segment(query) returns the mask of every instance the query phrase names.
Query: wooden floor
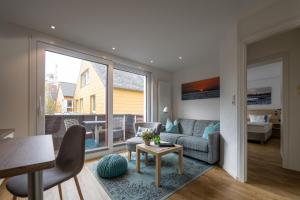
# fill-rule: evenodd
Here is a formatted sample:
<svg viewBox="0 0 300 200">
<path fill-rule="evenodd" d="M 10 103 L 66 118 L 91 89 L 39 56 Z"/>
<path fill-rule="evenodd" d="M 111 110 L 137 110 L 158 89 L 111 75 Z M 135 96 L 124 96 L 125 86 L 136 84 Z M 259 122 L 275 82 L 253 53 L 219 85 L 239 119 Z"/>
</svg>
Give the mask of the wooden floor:
<svg viewBox="0 0 300 200">
<path fill-rule="evenodd" d="M 226 200 L 232 199 L 236 200 L 277 199 L 300 199 L 300 173 L 287 170 L 281 168 L 280 165 L 281 162 L 279 154 L 279 139 L 271 139 L 265 145 L 249 143 L 249 156 L 248 160 L 249 170 L 249 183 L 241 183 L 235 180 L 222 169 L 217 167 L 209 171 L 171 196 L 169 200 L 190 200 L 197 199 L 201 200 L 218 199 Z M 79 180 L 85 200 L 96 200 L 109 199 L 109 198 L 90 171 L 85 167 L 79 175 Z M 74 180 L 70 180 L 61 185 L 62 187 L 64 200 L 74 200 L 79 199 Z M 58 188 L 56 187 L 45 192 L 45 200 L 59 200 Z M 8 192 L 3 185 L 0 188 L 0 200 L 12 199 L 12 196 Z"/>
</svg>

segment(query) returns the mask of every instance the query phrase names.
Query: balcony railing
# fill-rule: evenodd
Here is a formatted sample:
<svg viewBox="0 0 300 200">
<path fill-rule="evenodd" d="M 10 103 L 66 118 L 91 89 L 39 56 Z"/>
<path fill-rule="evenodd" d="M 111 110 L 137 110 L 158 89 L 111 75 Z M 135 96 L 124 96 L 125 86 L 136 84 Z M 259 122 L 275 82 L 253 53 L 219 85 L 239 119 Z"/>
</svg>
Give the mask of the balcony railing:
<svg viewBox="0 0 300 200">
<path fill-rule="evenodd" d="M 58 150 L 60 146 L 67 127 L 66 128 L 65 122 L 68 120 L 76 121 L 79 124 L 83 125 L 86 129 L 87 132 L 85 142 L 86 151 L 93 150 L 104 147 L 107 147 L 108 141 L 107 125 L 106 120 L 106 115 L 96 114 L 85 115 L 75 114 L 69 114 L 71 115 L 63 114 L 56 115 L 45 115 L 45 134 L 50 134 L 53 136 L 54 146 L 55 150 Z M 113 140 L 114 144 L 123 144 L 129 138 L 134 137 L 135 134 L 133 126 L 134 122 L 140 122 L 144 121 L 143 115 L 121 114 L 113 115 Z"/>
</svg>

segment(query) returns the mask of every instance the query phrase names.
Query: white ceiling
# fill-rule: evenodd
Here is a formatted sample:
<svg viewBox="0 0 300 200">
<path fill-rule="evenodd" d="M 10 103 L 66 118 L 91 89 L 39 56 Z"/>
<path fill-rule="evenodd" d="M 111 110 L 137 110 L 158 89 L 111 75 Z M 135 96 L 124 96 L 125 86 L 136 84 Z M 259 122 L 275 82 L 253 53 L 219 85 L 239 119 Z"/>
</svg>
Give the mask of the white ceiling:
<svg viewBox="0 0 300 200">
<path fill-rule="evenodd" d="M 248 7 L 251 0 L 242 0 L 237 3 L 238 0 L 105 0 L 92 0 L 88 1 L 80 0 L 1 0 L 0 17 L 4 20 L 18 24 L 86 46 L 95 49 L 104 51 L 142 63 L 171 71 L 184 67 L 199 67 L 199 63 L 205 62 L 213 58 L 218 59 L 219 44 L 224 25 L 229 18 L 236 12 L 238 7 L 244 5 Z M 56 30 L 49 29 L 49 25 L 56 25 Z M 182 61 L 177 58 L 180 56 L 184 57 Z M 116 47 L 116 51 L 112 51 L 112 47 Z M 155 61 L 150 64 L 150 60 Z M 261 0 L 254 0 L 257 2 Z"/>
</svg>

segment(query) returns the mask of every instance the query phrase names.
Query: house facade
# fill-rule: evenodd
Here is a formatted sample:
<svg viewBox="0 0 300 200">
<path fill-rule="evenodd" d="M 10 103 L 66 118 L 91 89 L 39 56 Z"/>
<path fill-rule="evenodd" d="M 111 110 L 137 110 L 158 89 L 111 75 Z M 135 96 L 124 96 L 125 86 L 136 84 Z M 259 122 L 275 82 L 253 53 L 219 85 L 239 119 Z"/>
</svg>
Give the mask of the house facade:
<svg viewBox="0 0 300 200">
<path fill-rule="evenodd" d="M 74 112 L 86 114 L 105 114 L 106 92 L 107 69 L 105 65 L 94 63 L 87 61 L 82 61 L 79 77 L 76 86 L 73 99 L 74 99 Z M 118 70 L 114 70 L 114 80 L 113 95 L 114 99 L 113 104 L 113 114 L 125 114 L 144 115 L 144 90 L 143 81 L 140 77 L 134 76 L 128 77 L 127 72 L 122 72 Z"/>
</svg>

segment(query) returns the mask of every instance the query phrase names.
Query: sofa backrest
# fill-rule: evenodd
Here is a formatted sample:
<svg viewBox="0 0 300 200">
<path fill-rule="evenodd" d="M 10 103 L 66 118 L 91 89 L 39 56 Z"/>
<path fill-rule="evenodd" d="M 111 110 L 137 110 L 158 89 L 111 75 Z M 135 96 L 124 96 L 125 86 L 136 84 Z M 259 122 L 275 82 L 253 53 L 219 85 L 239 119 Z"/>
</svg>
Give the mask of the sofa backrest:
<svg viewBox="0 0 300 200">
<path fill-rule="evenodd" d="M 193 131 L 195 120 L 191 119 L 180 119 L 178 120 L 179 124 L 179 132 L 186 135 L 192 135 L 193 133 Z"/>
<path fill-rule="evenodd" d="M 204 130 L 208 125 L 214 122 L 220 122 L 216 120 L 202 120 L 184 119 L 180 119 L 178 120 L 179 124 L 179 132 L 186 135 L 189 135 L 202 137 Z"/>
<path fill-rule="evenodd" d="M 206 127 L 212 123 L 214 122 L 218 122 L 217 121 L 209 120 L 196 120 L 195 124 L 194 125 L 193 132 L 193 136 L 197 136 L 202 137 L 203 134 Z"/>
</svg>

